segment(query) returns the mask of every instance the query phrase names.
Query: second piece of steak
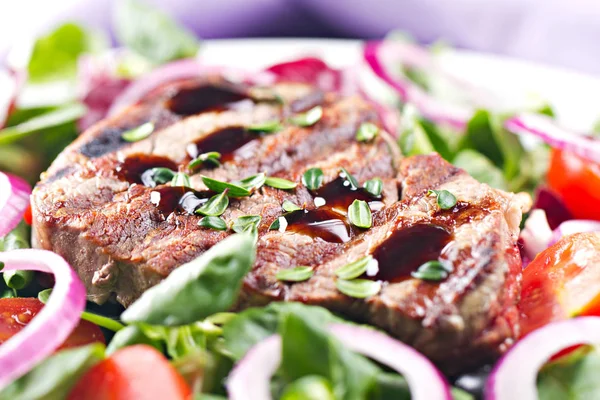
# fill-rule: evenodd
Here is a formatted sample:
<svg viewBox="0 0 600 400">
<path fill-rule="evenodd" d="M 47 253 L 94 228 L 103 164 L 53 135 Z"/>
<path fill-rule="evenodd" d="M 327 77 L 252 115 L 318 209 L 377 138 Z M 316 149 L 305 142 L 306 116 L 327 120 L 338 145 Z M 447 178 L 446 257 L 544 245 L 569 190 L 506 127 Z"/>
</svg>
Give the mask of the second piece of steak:
<svg viewBox="0 0 600 400">
<path fill-rule="evenodd" d="M 145 101 L 89 129 L 60 155 L 33 191 L 34 239 L 37 246 L 60 253 L 77 271 L 87 287 L 89 300 L 101 303 L 113 298 L 126 306 L 178 266 L 191 260 L 231 233 L 197 226 L 201 217 L 192 212 L 214 195 L 205 184 L 200 175 L 230 183 L 258 173 L 294 181 L 298 187 L 286 190 L 263 186 L 246 197 L 232 198 L 223 216 L 229 227 L 241 216 L 260 215 L 257 263 L 246 278 L 238 309 L 277 300 L 300 301 L 325 307 L 382 328 L 425 353 L 447 372 L 456 372 L 498 355 L 517 334 L 515 302 L 519 290 L 520 262 L 516 242 L 522 212 L 529 208 L 530 197 L 491 189 L 434 155 L 411 157 L 401 161 L 395 144 L 381 128 L 375 139 L 357 141 L 356 132 L 364 122 L 378 123 L 375 111 L 360 98 L 323 93 L 307 85 L 279 84 L 267 89 L 235 85 L 218 78 L 174 82 L 154 92 Z M 376 270 L 360 278 L 383 282 L 379 292 L 362 300 L 344 295 L 337 288 L 335 270 L 369 254 L 377 261 Z M 157 167 L 189 172 L 191 189 L 148 180 L 148 171 Z M 360 229 L 349 223 L 347 208 L 355 199 L 366 201 L 374 215 L 371 229 Z M 411 277 L 425 261 L 440 260 L 451 273 L 439 283 Z M 298 266 L 312 266 L 316 274 L 306 282 L 288 283 L 276 279 L 277 271 Z M 455 207 L 442 211 L 428 190 L 448 190 L 459 199 Z M 150 123 L 154 127 L 150 135 L 132 143 L 123 139 L 123 132 Z M 220 164 L 205 163 L 192 171 L 187 166 L 197 154 L 220 152 Z M 312 168 L 322 171 L 322 184 L 310 190 L 302 182 L 303 173 Z M 307 124 L 293 117 L 318 105 L 323 115 Z M 381 178 L 382 190 L 379 196 L 363 188 L 365 181 Z M 290 212 L 281 209 L 286 199 L 303 209 Z M 268 229 L 276 221 L 280 229 Z"/>
</svg>

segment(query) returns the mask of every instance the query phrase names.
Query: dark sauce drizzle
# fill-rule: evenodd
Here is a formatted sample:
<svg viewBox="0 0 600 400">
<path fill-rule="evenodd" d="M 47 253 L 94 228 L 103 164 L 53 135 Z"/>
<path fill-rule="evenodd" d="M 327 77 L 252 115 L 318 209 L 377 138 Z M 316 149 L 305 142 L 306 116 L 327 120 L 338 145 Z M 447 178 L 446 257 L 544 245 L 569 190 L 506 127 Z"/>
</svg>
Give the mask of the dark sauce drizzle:
<svg viewBox="0 0 600 400">
<path fill-rule="evenodd" d="M 190 144 L 187 149 L 189 155 L 192 159 L 203 153 L 218 151 L 221 155 L 220 161 L 224 162 L 232 160 L 236 152 L 250 142 L 259 139 L 261 135 L 259 133 L 251 132 L 240 126 L 234 126 L 217 130 Z"/>
<path fill-rule="evenodd" d="M 327 208 L 323 207 L 318 209 L 308 211 L 301 210 L 290 213 L 285 216 L 288 223 L 287 230 L 294 232 L 308 235 L 312 237 L 318 237 L 328 242 L 337 243 L 343 243 L 348 242 L 351 238 L 352 233 L 350 228 L 345 219 L 341 218 L 339 213 Z"/>
<path fill-rule="evenodd" d="M 127 180 L 130 183 L 144 184 L 146 186 L 153 186 L 149 180 L 151 177 L 149 173 L 151 169 L 159 167 L 168 168 L 173 170 L 177 170 L 177 164 L 168 158 L 159 156 L 142 154 L 135 154 L 129 156 L 123 161 L 117 165 L 115 171 L 117 175 L 121 179 Z"/>
<path fill-rule="evenodd" d="M 204 84 L 199 86 L 181 89 L 167 101 L 167 106 L 173 113 L 184 116 L 197 114 L 208 111 L 222 110 L 235 107 L 236 103 L 252 99 L 244 88 L 233 84 L 223 83 L 217 84 Z"/>
<path fill-rule="evenodd" d="M 298 233 L 306 234 L 312 237 L 318 237 L 326 241 L 336 243 L 344 243 L 349 241 L 354 234 L 354 229 L 348 223 L 346 219 L 347 209 L 354 200 L 361 200 L 366 201 L 373 212 L 380 210 L 384 205 L 380 198 L 375 198 L 362 188 L 352 189 L 346 179 L 339 177 L 314 192 L 316 196 L 321 197 L 326 200 L 326 204 L 318 209 L 306 211 L 296 211 L 285 216 L 288 223 L 288 230 Z"/>
<path fill-rule="evenodd" d="M 418 224 L 395 231 L 386 241 L 379 245 L 372 256 L 378 261 L 379 270 L 375 276 L 365 277 L 370 279 L 394 282 L 398 282 L 410 278 L 412 272 L 416 271 L 424 262 L 438 259 L 444 247 L 451 241 L 452 235 L 444 228 L 440 226 L 431 224 Z"/>
<path fill-rule="evenodd" d="M 195 210 L 208 201 L 212 193 L 207 191 L 203 192 L 194 191 L 193 189 L 185 187 L 180 187 L 164 186 L 154 190 L 154 192 L 158 192 L 160 196 L 156 205 L 160 212 L 166 215 L 170 214 L 176 211 L 180 211 L 189 214 L 194 214 Z"/>
</svg>

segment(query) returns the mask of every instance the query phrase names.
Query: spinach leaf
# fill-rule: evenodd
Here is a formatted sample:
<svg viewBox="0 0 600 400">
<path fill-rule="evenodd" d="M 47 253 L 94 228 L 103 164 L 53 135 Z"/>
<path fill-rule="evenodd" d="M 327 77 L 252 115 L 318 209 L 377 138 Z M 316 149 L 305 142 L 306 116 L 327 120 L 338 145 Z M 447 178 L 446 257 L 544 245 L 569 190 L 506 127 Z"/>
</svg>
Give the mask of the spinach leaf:
<svg viewBox="0 0 600 400">
<path fill-rule="evenodd" d="M 73 103 L 57 108 L 33 117 L 23 122 L 16 125 L 10 126 L 0 130 L 0 145 L 10 144 L 34 133 L 51 128 L 55 128 L 76 120 L 84 115 L 87 110 L 85 106 L 78 103 Z"/>
<path fill-rule="evenodd" d="M 28 77 L 31 82 L 37 83 L 60 79 L 75 79 L 77 71 L 77 64 L 79 56 L 87 52 L 91 52 L 107 45 L 106 40 L 102 37 L 92 34 L 81 27 L 73 23 L 67 23 L 60 26 L 52 32 L 45 36 L 40 38 L 35 42 L 30 60 L 28 66 Z"/>
<path fill-rule="evenodd" d="M 503 124 L 504 118 L 491 114 L 487 111 L 483 110 L 478 110 L 469 122 L 467 126 L 465 139 L 463 148 L 473 148 L 487 157 L 494 165 L 503 170 L 505 178 L 509 180 L 515 177 L 519 172 L 519 163 L 524 151 L 518 137 L 504 129 Z"/>
<path fill-rule="evenodd" d="M 44 360 L 28 373 L 10 384 L 0 392 L 0 399 L 5 400 L 61 400 L 66 398 L 72 388 L 87 370 L 104 358 L 104 345 L 97 343 L 60 351 Z"/>
<path fill-rule="evenodd" d="M 117 4 L 114 20 L 115 32 L 118 39 L 122 44 L 157 64 L 161 64 L 181 58 L 192 57 L 196 54 L 199 46 L 198 42 L 193 33 L 180 26 L 169 16 L 139 1 L 133 0 L 120 0 Z"/>
<path fill-rule="evenodd" d="M 163 351 L 163 346 L 160 340 L 157 339 L 148 335 L 143 328 L 137 325 L 130 325 L 118 331 L 113 337 L 106 349 L 106 354 L 109 355 L 122 348 L 136 344 L 145 344 L 154 347 L 162 353 Z"/>
<path fill-rule="evenodd" d="M 257 343 L 278 331 L 279 322 L 282 315 L 289 312 L 293 312 L 296 314 L 312 320 L 321 325 L 334 322 L 344 322 L 332 314 L 327 310 L 323 308 L 314 306 L 307 306 L 300 303 L 279 303 L 275 302 L 261 308 L 250 308 L 238 314 L 231 320 L 223 326 L 224 347 L 229 355 L 235 360 L 241 359 L 249 349 Z"/>
<path fill-rule="evenodd" d="M 315 375 L 308 375 L 295 381 L 286 387 L 279 400 L 335 400 L 330 381 L 321 376 Z"/>
<path fill-rule="evenodd" d="M 381 400 L 386 400 L 390 399 L 399 400 L 410 400 L 411 398 L 410 390 L 404 377 L 395 373 L 389 373 L 385 372 L 376 375 L 377 382 L 377 393 L 374 399 Z"/>
<path fill-rule="evenodd" d="M 254 239 L 251 235 L 243 234 L 235 234 L 222 241 L 194 260 L 178 268 L 159 284 L 148 290 L 122 314 L 122 320 L 129 323 L 140 322 L 149 324 L 170 326 L 187 324 L 204 319 L 212 314 L 228 310 L 235 302 L 239 294 L 243 278 L 250 269 L 254 263 L 256 252 Z"/>
<path fill-rule="evenodd" d="M 281 370 L 282 376 L 290 382 L 311 375 L 318 375 L 326 378 L 331 382 L 336 399 L 345 400 L 363 399 L 368 398 L 376 389 L 376 375 L 381 371 L 378 367 L 366 358 L 347 349 L 336 339 L 327 332 L 323 324 L 319 324 L 309 318 L 305 318 L 293 312 L 284 314 L 280 324 L 279 331 L 282 338 L 282 353 Z"/>
<path fill-rule="evenodd" d="M 452 162 L 456 166 L 465 170 L 467 173 L 480 182 L 485 183 L 497 189 L 507 190 L 508 186 L 501 170 L 496 167 L 486 156 L 476 151 L 469 149 L 465 149 L 458 153 Z"/>
<path fill-rule="evenodd" d="M 544 366 L 538 375 L 537 380 L 538 396 L 540 400 L 575 400 L 594 399 L 600 397 L 600 382 L 598 379 L 598 372 L 600 369 L 600 351 L 595 347 L 584 347 L 567 356 L 558 359 Z"/>
</svg>

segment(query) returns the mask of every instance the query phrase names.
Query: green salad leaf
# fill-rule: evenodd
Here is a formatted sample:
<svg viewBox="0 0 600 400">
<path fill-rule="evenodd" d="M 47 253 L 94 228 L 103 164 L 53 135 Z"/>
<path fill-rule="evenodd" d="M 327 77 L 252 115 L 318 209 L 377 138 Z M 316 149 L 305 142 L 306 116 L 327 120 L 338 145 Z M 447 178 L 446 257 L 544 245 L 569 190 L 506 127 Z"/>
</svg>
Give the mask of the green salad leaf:
<svg viewBox="0 0 600 400">
<path fill-rule="evenodd" d="M 65 23 L 54 30 L 45 36 L 38 38 L 34 45 L 28 67 L 28 77 L 30 82 L 37 83 L 41 83 L 54 80 L 70 79 L 75 79 L 77 72 L 77 67 L 78 59 L 82 54 L 99 50 L 107 47 L 107 41 L 104 37 L 86 30 L 77 24 L 71 23 Z"/>
<path fill-rule="evenodd" d="M 464 149 L 458 153 L 452 162 L 456 166 L 463 169 L 480 182 L 485 183 L 497 189 L 508 190 L 508 185 L 501 170 L 497 167 L 483 154 L 471 149 Z"/>
<path fill-rule="evenodd" d="M 135 325 L 129 325 L 117 332 L 113 337 L 106 349 L 106 354 L 109 355 L 122 348 L 137 344 L 143 344 L 151 346 L 155 348 L 162 353 L 164 348 L 161 341 L 151 335 L 148 335 L 142 327 L 134 324 Z"/>
<path fill-rule="evenodd" d="M 335 400 L 335 396 L 334 396 L 331 382 L 327 379 L 318 375 L 307 375 L 295 381 L 286 387 L 279 400 Z"/>
<path fill-rule="evenodd" d="M 175 326 L 189 324 L 203 319 L 215 313 L 226 311 L 234 304 L 239 294 L 243 278 L 249 271 L 254 263 L 256 251 L 254 239 L 251 235 L 243 234 L 235 234 L 222 241 L 194 260 L 175 269 L 165 280 L 148 290 L 121 315 L 122 320 L 128 323 L 145 323 L 153 325 Z"/>
<path fill-rule="evenodd" d="M 83 375 L 93 366 L 104 358 L 104 345 L 99 343 L 88 345 L 60 351 L 47 358 L 25 375 L 16 380 L 0 391 L 0 400 L 62 400 L 66 398 L 72 388 Z"/>
<path fill-rule="evenodd" d="M 134 0 L 121 0 L 115 4 L 117 5 L 114 16 L 114 27 L 116 35 L 120 43 L 143 56 L 156 64 L 161 64 L 178 59 L 192 57 L 197 53 L 199 46 L 198 41 L 194 34 L 178 24 L 169 16 L 140 1 Z"/>
<path fill-rule="evenodd" d="M 241 359 L 250 348 L 259 342 L 271 335 L 277 333 L 280 319 L 285 314 L 291 312 L 302 315 L 305 318 L 309 318 L 321 325 L 334 322 L 344 322 L 324 308 L 313 306 L 309 306 L 299 303 L 292 302 L 286 303 L 280 302 L 276 302 L 260 308 L 250 308 L 238 314 L 223 326 L 224 347 L 233 359 L 237 360 Z"/>
<path fill-rule="evenodd" d="M 545 365 L 539 373 L 537 379 L 538 396 L 540 400 L 583 400 L 600 398 L 600 382 L 598 379 L 598 372 L 600 369 L 600 352 L 598 348 L 586 346 Z"/>
<path fill-rule="evenodd" d="M 0 145 L 3 145 L 12 143 L 34 133 L 63 125 L 76 120 L 84 115 L 87 110 L 85 106 L 78 103 L 65 105 L 33 117 L 21 123 L 4 128 L 0 130 Z"/>
</svg>

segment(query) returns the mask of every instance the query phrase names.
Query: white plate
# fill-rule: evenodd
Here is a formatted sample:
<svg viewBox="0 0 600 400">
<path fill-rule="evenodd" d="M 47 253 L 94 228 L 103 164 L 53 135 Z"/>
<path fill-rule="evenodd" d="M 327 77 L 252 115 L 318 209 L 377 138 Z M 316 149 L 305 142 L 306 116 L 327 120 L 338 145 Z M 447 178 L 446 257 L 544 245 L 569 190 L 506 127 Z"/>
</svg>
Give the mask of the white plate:
<svg viewBox="0 0 600 400">
<path fill-rule="evenodd" d="M 534 97 L 548 102 L 555 108 L 562 123 L 574 129 L 589 130 L 600 116 L 600 78 L 562 69 L 494 55 L 460 50 L 445 52 L 439 57 L 442 67 L 459 77 L 476 85 L 490 89 L 499 96 L 515 106 L 529 102 Z M 336 68 L 361 63 L 361 42 L 351 40 L 309 39 L 242 39 L 240 40 L 213 40 L 204 42 L 199 56 L 207 63 L 230 65 L 253 69 L 257 69 L 281 61 L 304 55 L 318 55 Z"/>
</svg>

